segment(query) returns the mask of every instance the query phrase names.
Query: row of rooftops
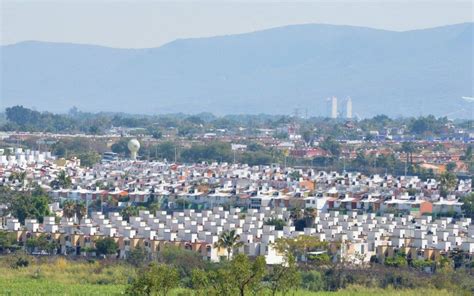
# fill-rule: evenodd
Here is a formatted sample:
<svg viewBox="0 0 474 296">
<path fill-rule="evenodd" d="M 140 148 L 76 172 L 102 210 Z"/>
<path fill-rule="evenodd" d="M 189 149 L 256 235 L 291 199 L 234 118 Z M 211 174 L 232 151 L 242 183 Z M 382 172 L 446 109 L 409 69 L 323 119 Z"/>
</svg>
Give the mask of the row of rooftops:
<svg viewBox="0 0 474 296">
<path fill-rule="evenodd" d="M 133 161 L 116 161 L 97 165 L 92 168 L 85 168 L 74 165 L 59 166 L 52 162 L 18 165 L 0 165 L 0 185 L 20 190 L 38 183 L 54 197 L 92 199 L 98 196 L 109 195 L 138 197 L 142 200 L 150 195 L 191 197 L 196 196 L 228 197 L 237 196 L 242 198 L 256 196 L 270 197 L 276 199 L 296 199 L 311 196 L 324 197 L 341 201 L 382 201 L 388 204 L 395 203 L 414 203 L 426 201 L 449 204 L 458 204 L 458 198 L 471 192 L 471 180 L 459 180 L 454 191 L 446 198 L 440 197 L 440 183 L 434 179 L 423 181 L 416 176 L 406 176 L 376 175 L 368 176 L 355 172 L 327 172 L 308 169 L 283 168 L 278 166 L 251 166 L 240 164 L 217 163 L 205 164 L 178 164 L 162 162 Z M 51 188 L 50 183 L 56 179 L 63 169 L 71 178 L 72 188 Z M 25 172 L 24 181 L 13 178 L 17 172 Z"/>
<path fill-rule="evenodd" d="M 446 253 L 457 248 L 474 254 L 474 226 L 470 218 L 453 219 L 449 218 L 432 219 L 432 217 L 423 217 L 417 218 L 411 215 L 397 216 L 390 214 L 379 216 L 372 214 L 359 214 L 355 211 L 344 214 L 338 212 L 322 213 L 314 219 L 314 224 L 301 231 L 296 231 L 290 218 L 291 212 L 285 208 L 272 209 L 270 208 L 250 209 L 244 213 L 240 208 L 232 208 L 225 210 L 221 207 L 214 207 L 213 209 L 201 211 L 187 210 L 180 212 L 157 211 L 153 213 L 146 211 L 140 211 L 138 216 L 132 216 L 127 223 L 116 211 L 105 215 L 100 212 L 93 212 L 90 218 L 84 218 L 76 224 L 73 220 L 64 218 L 57 224 L 54 217 L 45 217 L 42 225 L 33 219 L 27 219 L 22 227 L 17 219 L 9 218 L 6 223 L 5 228 L 10 231 L 19 231 L 24 230 L 36 233 L 50 233 L 79 234 L 87 236 L 102 236 L 121 237 L 128 240 L 143 239 L 150 241 L 176 241 L 207 244 L 212 247 L 222 232 L 231 229 L 236 231 L 247 250 L 254 249 L 256 245 L 269 246 L 278 238 L 305 235 L 315 236 L 322 241 L 341 242 L 347 244 L 364 245 L 364 255 L 368 258 L 374 254 L 379 246 L 410 247 L 421 249 L 435 249 Z M 286 220 L 288 225 L 281 230 L 276 230 L 274 225 L 265 225 L 270 218 L 276 218 Z"/>
</svg>

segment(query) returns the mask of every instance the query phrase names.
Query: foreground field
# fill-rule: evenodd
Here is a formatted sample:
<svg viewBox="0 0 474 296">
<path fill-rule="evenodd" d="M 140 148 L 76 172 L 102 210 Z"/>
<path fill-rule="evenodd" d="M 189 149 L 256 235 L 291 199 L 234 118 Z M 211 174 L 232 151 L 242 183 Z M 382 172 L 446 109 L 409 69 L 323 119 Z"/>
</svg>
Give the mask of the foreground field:
<svg viewBox="0 0 474 296">
<path fill-rule="evenodd" d="M 3 295 L 123 295 L 125 285 L 111 284 L 70 284 L 60 283 L 44 279 L 20 278 L 13 280 L 6 280 L 2 275 L 0 278 L 0 294 Z M 438 296 L 451 295 L 446 290 L 422 289 L 409 290 L 377 289 L 372 289 L 353 287 L 347 289 L 335 292 L 320 292 L 298 291 L 288 294 L 296 296 L 363 296 L 367 295 L 388 296 L 414 296 L 423 295 Z M 190 296 L 194 293 L 190 290 L 179 289 L 172 291 L 171 296 Z"/>
<path fill-rule="evenodd" d="M 103 262 L 73 262 L 62 259 L 50 260 L 46 259 L 35 262 L 26 267 L 12 268 L 4 258 L 0 258 L 0 295 L 123 295 L 128 281 L 136 275 L 136 270 L 128 265 Z M 354 286 L 335 292 L 313 292 L 301 290 L 289 293 L 289 295 L 300 296 L 362 296 L 367 295 L 390 296 L 408 296 L 429 295 L 438 296 L 451 295 L 446 290 L 424 289 L 401 290 L 370 288 Z M 193 291 L 188 289 L 176 289 L 171 292 L 171 296 L 194 296 Z M 266 293 L 258 293 L 261 295 Z"/>
</svg>

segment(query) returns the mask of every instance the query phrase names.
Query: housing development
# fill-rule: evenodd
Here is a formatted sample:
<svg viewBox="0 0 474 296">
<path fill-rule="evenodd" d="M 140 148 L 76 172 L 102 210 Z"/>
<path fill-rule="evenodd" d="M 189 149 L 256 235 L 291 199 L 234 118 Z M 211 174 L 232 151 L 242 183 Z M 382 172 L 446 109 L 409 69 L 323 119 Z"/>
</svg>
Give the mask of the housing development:
<svg viewBox="0 0 474 296">
<path fill-rule="evenodd" d="M 223 232 L 235 230 L 242 244 L 236 251 L 251 256 L 264 256 L 268 264 L 282 264 L 285 256 L 273 246 L 278 238 L 296 238 L 302 235 L 311 236 L 329 244 L 328 252 L 333 261 L 346 261 L 362 265 L 373 260 L 383 261 L 401 250 L 409 258 L 435 260 L 454 252 L 462 251 L 472 255 L 474 251 L 474 227 L 470 218 L 464 217 L 460 198 L 471 193 L 472 188 L 471 179 L 460 180 L 449 186 L 446 197 L 440 195 L 446 184 L 441 180 L 432 179 L 422 180 L 416 176 L 366 175 L 355 172 L 330 172 L 276 166 L 253 166 L 225 163 L 195 164 L 190 165 L 173 163 L 125 160 L 121 161 L 106 161 L 91 168 L 79 166 L 80 160 L 57 160 L 49 153 L 16 149 L 10 158 L 3 157 L 0 185 L 21 191 L 37 185 L 51 197 L 50 215 L 41 219 L 23 218 L 20 224 L 19 219 L 8 215 L 2 218 L 3 229 L 14 233 L 19 243 L 46 234 L 49 240 L 58 241 L 55 254 L 87 255 L 98 238 L 111 237 L 118 243 L 117 258 L 126 258 L 134 248 L 143 247 L 152 259 L 167 243 L 195 251 L 207 260 L 217 262 L 223 257 L 231 256 L 228 250 L 216 245 Z M 64 204 L 69 201 L 86 204 L 85 214 L 68 216 Z M 145 206 L 125 218 L 122 210 L 138 205 Z M 70 178 L 70 184 L 66 186 L 58 181 L 63 174 Z M 279 220 L 283 222 L 278 229 L 270 222 Z M 305 224 L 298 223 L 298 215 L 305 220 Z M 149 204 L 155 204 L 154 210 L 146 209 Z"/>
</svg>

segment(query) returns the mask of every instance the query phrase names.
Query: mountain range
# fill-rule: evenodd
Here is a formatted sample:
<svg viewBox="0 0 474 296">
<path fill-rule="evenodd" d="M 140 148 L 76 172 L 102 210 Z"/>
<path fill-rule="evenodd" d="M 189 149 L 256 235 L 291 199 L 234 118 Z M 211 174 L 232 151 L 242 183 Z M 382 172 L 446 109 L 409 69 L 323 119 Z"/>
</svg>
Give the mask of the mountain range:
<svg viewBox="0 0 474 296">
<path fill-rule="evenodd" d="M 179 39 L 156 48 L 136 49 L 121 49 L 90 45 L 28 41 L 0 47 L 1 63 L 0 108 L 19 104 L 41 110 L 63 112 L 74 106 L 84 111 L 106 111 L 150 114 L 176 112 L 190 113 L 209 112 L 217 114 L 291 114 L 295 108 L 317 116 L 329 115 L 327 97 L 338 96 L 341 110 L 346 97 L 352 97 L 353 113 L 361 117 L 385 114 L 392 116 L 432 115 L 464 118 L 472 116 L 472 106 L 460 97 L 473 95 L 473 22 L 427 29 L 399 32 L 359 27 L 316 24 L 295 25 L 242 34 L 203 38 Z"/>
</svg>

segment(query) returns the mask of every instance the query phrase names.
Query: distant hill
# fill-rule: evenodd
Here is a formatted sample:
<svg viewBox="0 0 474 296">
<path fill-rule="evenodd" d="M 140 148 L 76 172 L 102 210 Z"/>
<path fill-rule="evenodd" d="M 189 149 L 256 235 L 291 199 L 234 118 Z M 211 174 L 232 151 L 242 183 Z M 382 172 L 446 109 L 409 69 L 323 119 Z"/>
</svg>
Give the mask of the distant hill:
<svg viewBox="0 0 474 296">
<path fill-rule="evenodd" d="M 391 116 L 428 114 L 470 117 L 470 106 L 460 98 L 473 95 L 473 23 L 462 24 L 415 31 L 397 32 L 358 27 L 312 24 L 290 26 L 237 35 L 177 40 L 158 48 L 142 49 L 118 49 L 87 45 L 52 43 L 30 41 L 1 47 L 1 108 L 21 104 L 41 110 L 65 111 L 74 106 L 85 111 L 117 111 L 139 113 L 183 112 L 187 113 L 210 112 L 218 114 L 252 113 L 289 114 L 296 108 L 307 111 L 310 115 L 327 115 L 327 97 L 334 96 L 341 98 L 352 97 L 354 113 L 363 117 L 383 113 Z"/>
</svg>

